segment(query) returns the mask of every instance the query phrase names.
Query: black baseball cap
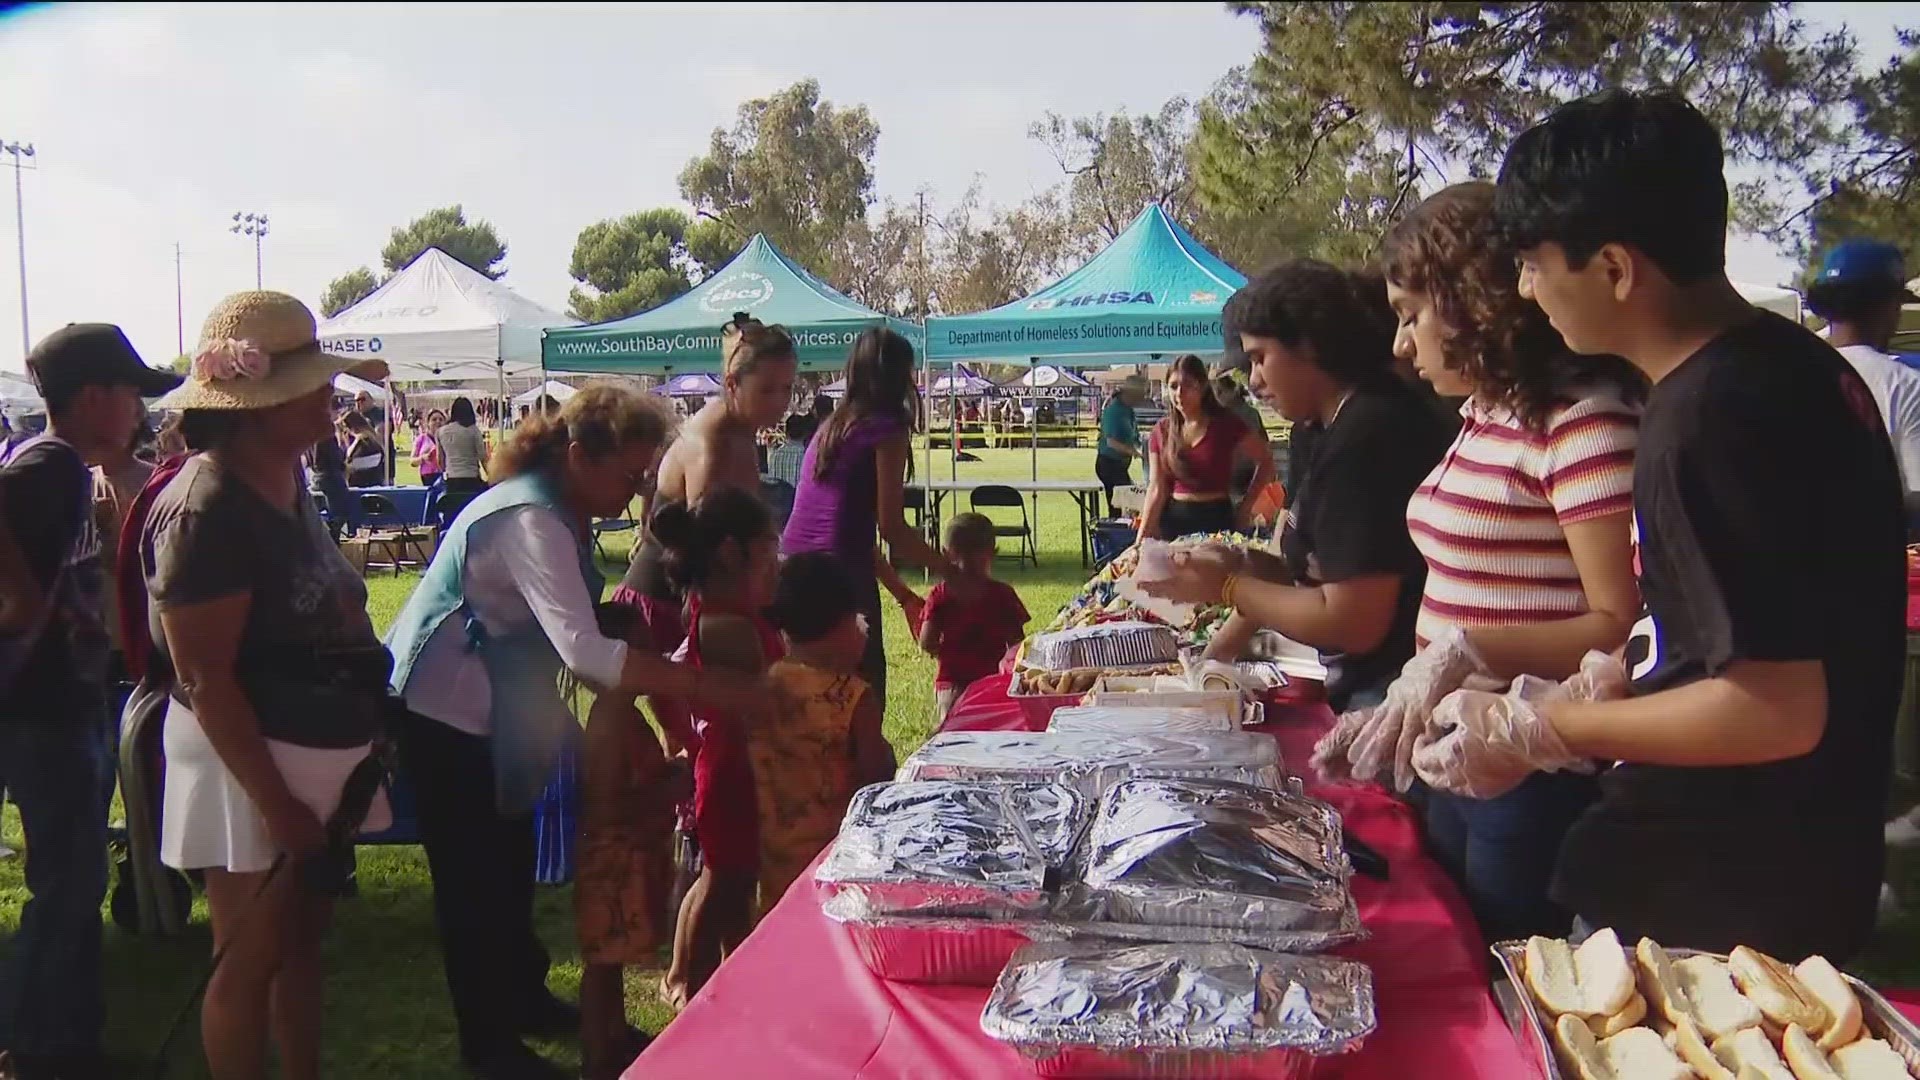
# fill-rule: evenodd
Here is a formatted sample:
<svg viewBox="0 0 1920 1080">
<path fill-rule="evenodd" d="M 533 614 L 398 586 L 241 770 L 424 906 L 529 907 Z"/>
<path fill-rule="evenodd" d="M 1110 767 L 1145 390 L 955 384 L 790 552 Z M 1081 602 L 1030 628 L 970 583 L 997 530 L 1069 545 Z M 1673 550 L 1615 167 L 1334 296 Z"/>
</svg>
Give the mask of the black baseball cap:
<svg viewBox="0 0 1920 1080">
<path fill-rule="evenodd" d="M 119 326 L 102 323 L 78 323 L 65 326 L 42 339 L 26 357 L 26 366 L 43 396 L 57 397 L 91 385 L 126 385 L 136 387 L 143 398 L 161 396 L 182 384 L 182 377 L 147 366 Z"/>
</svg>

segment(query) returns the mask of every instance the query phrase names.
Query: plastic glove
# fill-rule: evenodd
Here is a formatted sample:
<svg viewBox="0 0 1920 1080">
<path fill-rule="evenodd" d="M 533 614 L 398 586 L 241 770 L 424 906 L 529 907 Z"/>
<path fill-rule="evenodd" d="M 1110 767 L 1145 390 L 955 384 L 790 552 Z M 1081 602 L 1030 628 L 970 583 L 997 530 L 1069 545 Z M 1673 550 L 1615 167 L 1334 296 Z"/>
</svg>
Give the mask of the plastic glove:
<svg viewBox="0 0 1920 1080">
<path fill-rule="evenodd" d="M 1484 675 L 1485 666 L 1461 629 L 1454 628 L 1432 642 L 1404 666 L 1402 673 L 1388 688 L 1385 699 L 1354 734 L 1347 753 L 1350 777 L 1361 782 L 1390 779 L 1396 790 L 1408 791 L 1416 775 L 1410 763 L 1414 742 L 1427 726 L 1432 711 L 1446 695 L 1462 687 L 1476 674 Z"/>
<path fill-rule="evenodd" d="M 1348 777 L 1348 752 L 1353 742 L 1373 716 L 1375 709 L 1367 708 L 1342 714 L 1331 729 L 1315 744 L 1308 763 L 1323 780 L 1340 780 Z"/>
<path fill-rule="evenodd" d="M 1549 700 L 1566 696 L 1568 687 L 1543 680 L 1522 678 L 1506 695 L 1466 689 L 1449 694 L 1434 710 L 1430 724 L 1417 740 L 1411 761 L 1419 777 L 1434 789 L 1480 799 L 1493 798 L 1512 790 L 1534 772 L 1577 768 L 1586 764 L 1569 750 L 1562 738 L 1541 713 Z"/>
<path fill-rule="evenodd" d="M 1622 699 L 1628 696 L 1630 678 L 1623 664 L 1613 654 L 1590 650 L 1582 659 L 1579 671 L 1562 684 L 1567 697 L 1577 701 L 1601 701 Z"/>
</svg>

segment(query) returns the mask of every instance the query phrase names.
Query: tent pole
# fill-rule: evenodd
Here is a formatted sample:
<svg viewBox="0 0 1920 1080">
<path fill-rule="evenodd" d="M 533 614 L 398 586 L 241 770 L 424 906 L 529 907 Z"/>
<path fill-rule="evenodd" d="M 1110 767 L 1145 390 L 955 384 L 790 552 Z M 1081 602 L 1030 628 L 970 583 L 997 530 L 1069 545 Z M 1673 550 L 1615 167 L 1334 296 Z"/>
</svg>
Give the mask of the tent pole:
<svg viewBox="0 0 1920 1080">
<path fill-rule="evenodd" d="M 958 444 L 960 437 L 959 415 L 957 411 L 957 389 L 954 384 L 957 377 L 957 360 L 950 360 L 949 371 L 949 400 L 951 419 L 950 458 L 950 475 L 952 480 L 957 481 Z"/>
<path fill-rule="evenodd" d="M 1037 429 L 1038 425 L 1037 392 L 1037 379 L 1033 378 L 1034 369 L 1030 360 L 1028 389 L 1031 414 L 1029 419 L 1030 441 L 1030 479 L 1037 481 Z M 1037 515 L 1037 493 L 1035 499 Z"/>
<path fill-rule="evenodd" d="M 396 465 L 394 461 L 392 429 L 394 402 L 390 377 L 382 380 L 384 399 L 382 412 L 383 418 L 382 426 L 385 444 L 382 450 L 382 455 L 385 462 L 385 472 L 386 480 L 389 485 L 393 484 L 396 478 Z"/>
</svg>

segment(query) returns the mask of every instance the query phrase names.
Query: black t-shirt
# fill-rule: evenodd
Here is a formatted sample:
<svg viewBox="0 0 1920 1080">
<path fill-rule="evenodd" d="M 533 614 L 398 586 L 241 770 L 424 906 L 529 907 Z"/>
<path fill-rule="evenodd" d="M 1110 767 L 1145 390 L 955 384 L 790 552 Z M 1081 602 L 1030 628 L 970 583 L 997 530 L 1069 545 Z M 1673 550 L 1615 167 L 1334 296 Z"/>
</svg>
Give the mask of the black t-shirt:
<svg viewBox="0 0 1920 1080">
<path fill-rule="evenodd" d="M 0 472 L 0 503 L 4 503 L 7 526 L 42 593 L 50 598 L 50 610 L 34 641 L 17 645 L 26 655 L 4 696 L 7 719 L 65 716 L 97 706 L 103 697 L 110 644 L 103 619 L 104 575 L 100 540 L 92 512 L 92 474 L 75 447 L 51 435 L 23 444 Z"/>
<path fill-rule="evenodd" d="M 1895 458 L 1871 393 L 1849 364 L 1816 336 L 1774 314 L 1760 314 L 1707 344 L 1655 386 L 1641 425 L 1634 480 L 1636 554 L 1645 611 L 1626 649 L 1636 693 L 1649 694 L 1719 675 L 1736 661 L 1822 661 L 1828 700 L 1826 731 L 1813 753 L 1765 765 L 1700 769 L 1621 764 L 1602 777 L 1602 799 L 1569 831 L 1558 867 L 1554 896 L 1571 910 L 1632 940 L 1644 934 L 1665 944 L 1722 951 L 1743 943 L 1792 960 L 1817 951 L 1839 960 L 1857 951 L 1872 929 L 1883 858 L 1882 829 L 1893 721 L 1901 694 L 1905 649 L 1904 526 Z"/>
<path fill-rule="evenodd" d="M 1306 433 L 1296 426 L 1289 468 L 1289 508 L 1279 547 L 1291 573 L 1303 584 L 1317 585 L 1382 574 L 1395 574 L 1402 578 L 1391 630 L 1378 648 L 1364 655 L 1322 655 L 1328 670 L 1328 703 L 1341 710 L 1352 693 L 1389 684 L 1414 652 L 1414 631 L 1427 565 L 1409 536 L 1406 514 L 1412 494 L 1444 452 L 1450 438 L 1434 413 L 1411 389 L 1397 382 L 1356 390 L 1329 425 Z"/>
</svg>

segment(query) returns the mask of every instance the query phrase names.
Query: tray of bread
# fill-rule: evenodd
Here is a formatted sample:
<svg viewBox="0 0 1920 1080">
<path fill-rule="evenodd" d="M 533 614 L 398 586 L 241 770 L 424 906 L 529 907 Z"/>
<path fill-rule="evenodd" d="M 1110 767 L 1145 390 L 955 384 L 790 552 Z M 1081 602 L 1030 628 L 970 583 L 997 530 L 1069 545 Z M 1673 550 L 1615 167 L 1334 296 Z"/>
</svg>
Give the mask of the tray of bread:
<svg viewBox="0 0 1920 1080">
<path fill-rule="evenodd" d="M 1517 1009 L 1516 1030 L 1549 1080 L 1906 1080 L 1920 1076 L 1920 1030 L 1869 986 L 1816 955 L 1793 967 L 1745 946 L 1723 955 L 1662 946 L 1644 938 L 1628 949 L 1611 929 L 1602 929 L 1576 947 L 1562 939 L 1540 937 L 1494 944 L 1490 949 L 1505 969 L 1511 991 L 1502 1004 Z"/>
</svg>

